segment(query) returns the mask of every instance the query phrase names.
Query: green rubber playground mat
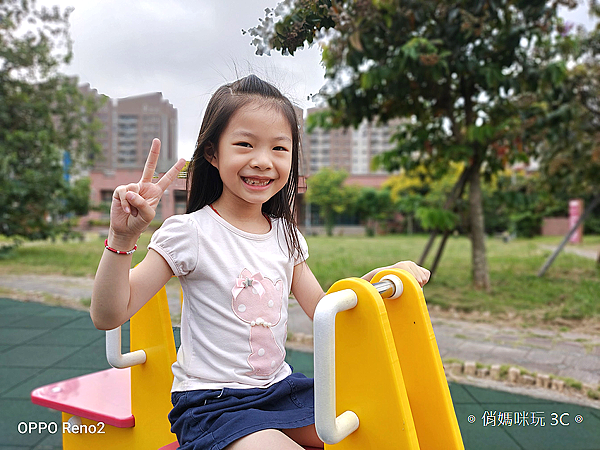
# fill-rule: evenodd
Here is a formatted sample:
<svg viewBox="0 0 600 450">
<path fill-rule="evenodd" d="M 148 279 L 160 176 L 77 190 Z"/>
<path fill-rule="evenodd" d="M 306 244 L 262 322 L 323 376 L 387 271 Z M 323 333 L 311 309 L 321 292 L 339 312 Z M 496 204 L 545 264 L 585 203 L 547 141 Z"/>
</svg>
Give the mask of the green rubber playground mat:
<svg viewBox="0 0 600 450">
<path fill-rule="evenodd" d="M 105 333 L 94 327 L 87 312 L 0 298 L 0 450 L 17 449 L 52 450 L 61 448 L 61 432 L 52 433 L 43 427 L 53 423 L 60 425 L 61 413 L 30 403 L 29 393 L 37 387 L 92 372 L 110 368 L 105 358 Z M 574 405 L 554 402 L 466 385 L 450 384 L 450 389 L 466 450 L 555 450 L 600 450 L 600 410 Z M 286 360 L 298 371 L 313 377 L 313 355 L 288 349 Z M 128 323 L 123 326 L 122 351 L 129 352 Z M 179 346 L 179 328 L 174 328 L 175 346 Z"/>
<path fill-rule="evenodd" d="M 494 390 L 456 383 L 449 383 L 450 391 L 466 450 L 600 450 L 600 410 L 576 405 L 556 402 Z M 301 372 L 310 377 L 313 376 L 313 354 L 288 349 L 286 359 L 295 371 Z"/>
</svg>

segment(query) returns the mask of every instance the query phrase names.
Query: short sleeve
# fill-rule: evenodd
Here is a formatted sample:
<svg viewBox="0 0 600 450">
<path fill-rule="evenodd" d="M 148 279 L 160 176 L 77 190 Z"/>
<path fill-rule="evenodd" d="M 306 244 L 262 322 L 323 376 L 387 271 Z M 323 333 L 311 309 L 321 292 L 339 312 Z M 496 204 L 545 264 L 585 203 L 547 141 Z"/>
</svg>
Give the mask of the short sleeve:
<svg viewBox="0 0 600 450">
<path fill-rule="evenodd" d="M 178 215 L 167 218 L 161 227 L 155 231 L 147 248 L 157 251 L 164 258 L 172 270 L 175 276 L 184 276 L 194 270 L 197 264 L 198 258 L 198 232 L 193 220 L 188 215 Z"/>
<path fill-rule="evenodd" d="M 308 246 L 306 241 L 304 237 L 300 232 L 300 231 L 296 229 L 300 247 L 301 251 L 301 254 L 297 255 L 296 254 L 294 265 L 297 265 L 308 259 L 309 255 Z"/>
</svg>

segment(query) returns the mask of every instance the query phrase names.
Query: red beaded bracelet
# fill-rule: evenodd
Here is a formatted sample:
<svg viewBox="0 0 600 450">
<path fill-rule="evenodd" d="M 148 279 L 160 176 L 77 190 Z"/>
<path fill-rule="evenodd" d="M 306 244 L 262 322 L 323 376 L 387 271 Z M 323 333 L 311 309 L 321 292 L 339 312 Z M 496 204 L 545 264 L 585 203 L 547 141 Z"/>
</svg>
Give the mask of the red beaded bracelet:
<svg viewBox="0 0 600 450">
<path fill-rule="evenodd" d="M 105 248 L 110 251 L 117 254 L 122 255 L 129 255 L 136 251 L 137 247 L 137 243 L 132 250 L 126 251 L 122 251 L 114 249 L 109 246 L 108 245 L 108 239 L 106 239 L 105 242 Z"/>
</svg>

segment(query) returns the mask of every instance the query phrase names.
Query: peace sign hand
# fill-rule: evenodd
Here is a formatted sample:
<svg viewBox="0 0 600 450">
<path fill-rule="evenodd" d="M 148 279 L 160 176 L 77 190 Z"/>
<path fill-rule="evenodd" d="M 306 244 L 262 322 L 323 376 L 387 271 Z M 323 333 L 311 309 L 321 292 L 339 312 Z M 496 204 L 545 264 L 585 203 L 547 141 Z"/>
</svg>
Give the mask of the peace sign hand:
<svg viewBox="0 0 600 450">
<path fill-rule="evenodd" d="M 156 183 L 152 182 L 160 152 L 160 139 L 154 139 L 139 183 L 118 186 L 113 193 L 110 215 L 110 225 L 112 238 L 124 242 L 135 242 L 154 218 L 157 206 L 163 194 L 176 178 L 185 165 L 185 159 L 181 159 Z"/>
</svg>

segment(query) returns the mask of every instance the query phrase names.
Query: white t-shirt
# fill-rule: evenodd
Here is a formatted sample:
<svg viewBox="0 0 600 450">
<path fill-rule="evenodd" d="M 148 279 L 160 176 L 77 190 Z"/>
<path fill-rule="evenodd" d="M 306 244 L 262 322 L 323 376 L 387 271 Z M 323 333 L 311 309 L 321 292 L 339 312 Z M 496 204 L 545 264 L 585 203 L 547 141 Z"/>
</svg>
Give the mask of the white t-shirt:
<svg viewBox="0 0 600 450">
<path fill-rule="evenodd" d="M 267 387 L 282 380 L 292 372 L 289 365 L 284 361 L 288 314 L 288 297 L 290 292 L 294 266 L 308 257 L 308 248 L 304 237 L 298 232 L 304 255 L 290 257 L 285 236 L 283 219 L 272 219 L 272 228 L 267 234 L 253 234 L 235 228 L 207 206 L 197 212 L 169 217 L 154 234 L 148 247 L 161 254 L 181 282 L 184 297 L 181 321 L 181 342 L 176 361 L 172 366 L 174 377 L 172 392 L 201 389 Z"/>
</svg>

